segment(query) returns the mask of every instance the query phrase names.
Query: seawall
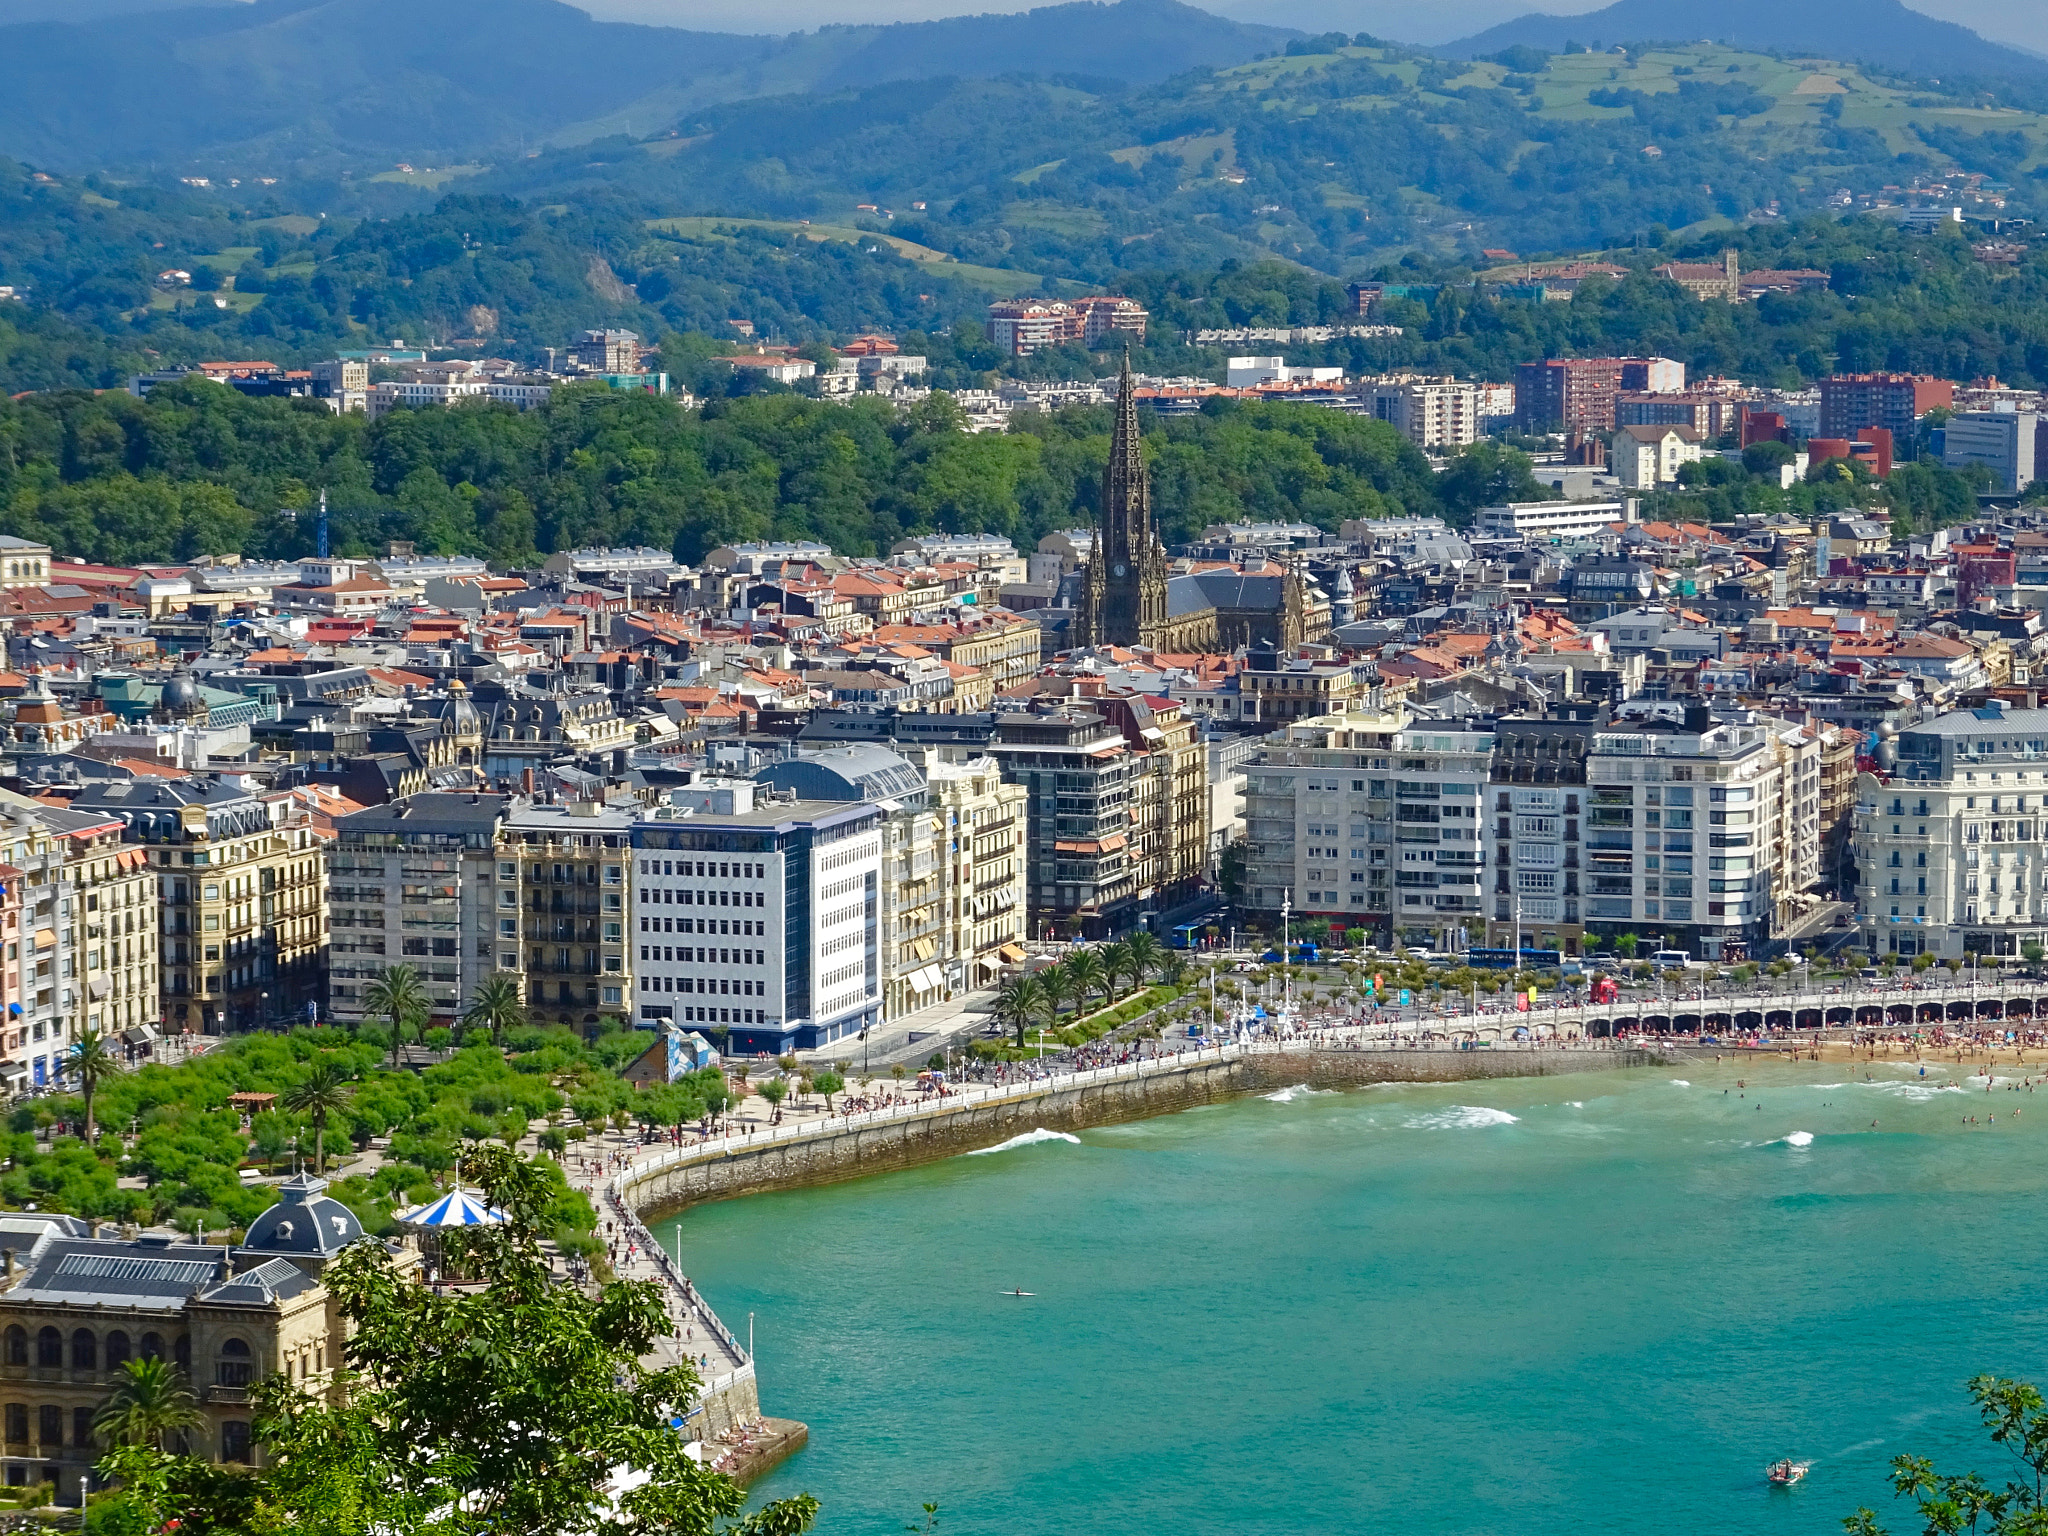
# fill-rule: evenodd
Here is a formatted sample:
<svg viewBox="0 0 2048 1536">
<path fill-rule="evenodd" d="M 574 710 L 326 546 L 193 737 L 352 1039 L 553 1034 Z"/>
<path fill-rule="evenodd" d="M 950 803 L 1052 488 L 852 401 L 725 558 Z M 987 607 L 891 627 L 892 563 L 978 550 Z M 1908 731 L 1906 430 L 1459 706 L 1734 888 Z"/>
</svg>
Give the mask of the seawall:
<svg viewBox="0 0 2048 1536">
<path fill-rule="evenodd" d="M 1002 1142 L 1034 1128 L 1070 1131 L 1146 1118 L 1299 1084 L 1340 1089 L 1387 1083 L 1457 1082 L 1545 1076 L 1649 1066 L 1668 1059 L 1641 1049 L 1352 1050 L 1304 1044 L 1268 1047 L 1223 1046 L 1004 1086 L 967 1085 L 954 1094 L 884 1110 L 737 1135 L 658 1154 L 614 1175 L 607 1193 L 658 1259 L 658 1275 L 726 1350 L 736 1368 L 711 1376 L 690 1415 L 695 1436 L 724 1444 L 718 1465 L 745 1482 L 802 1446 L 808 1432 L 800 1422 L 763 1418 L 754 1361 L 644 1226 L 698 1203 L 791 1186 L 837 1182 L 919 1165 Z"/>
<path fill-rule="evenodd" d="M 617 1176 L 620 1194 L 644 1222 L 657 1222 L 701 1202 L 799 1185 L 837 1182 L 912 1167 L 989 1146 L 1036 1128 L 1074 1132 L 1169 1113 L 1298 1084 L 1339 1089 L 1400 1082 L 1459 1082 L 1623 1069 L 1658 1064 L 1658 1053 L 1642 1050 L 1360 1050 L 1293 1046 L 1252 1051 L 1233 1047 L 1085 1071 L 984 1092 L 974 1089 L 890 1111 L 837 1118 L 798 1128 L 803 1134 L 757 1139 L 729 1138 L 664 1154 Z"/>
</svg>

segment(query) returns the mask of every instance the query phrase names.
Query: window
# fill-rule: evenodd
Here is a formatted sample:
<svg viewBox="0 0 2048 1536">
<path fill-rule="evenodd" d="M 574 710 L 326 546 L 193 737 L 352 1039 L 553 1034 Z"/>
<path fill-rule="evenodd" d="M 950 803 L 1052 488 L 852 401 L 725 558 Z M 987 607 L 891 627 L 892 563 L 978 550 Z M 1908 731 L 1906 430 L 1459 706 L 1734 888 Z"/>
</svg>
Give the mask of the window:
<svg viewBox="0 0 2048 1536">
<path fill-rule="evenodd" d="M 163 1358 L 165 1351 L 163 1341 L 160 1335 L 154 1332 L 146 1332 L 140 1337 L 140 1357 L 146 1359 Z"/>
<path fill-rule="evenodd" d="M 46 1404 L 38 1408 L 38 1442 L 44 1446 L 61 1446 L 63 1441 L 63 1416 L 61 1406 Z"/>
<path fill-rule="evenodd" d="M 91 1407 L 73 1407 L 72 1445 L 79 1448 L 91 1448 L 94 1443 L 93 1421 L 96 1411 Z"/>
<path fill-rule="evenodd" d="M 26 1366 L 28 1362 L 28 1344 L 26 1329 L 17 1324 L 7 1327 L 5 1337 L 5 1360 L 8 1365 Z"/>
<path fill-rule="evenodd" d="M 44 1368 L 61 1368 L 63 1361 L 63 1341 L 60 1332 L 55 1327 L 45 1327 L 38 1333 L 37 1348 L 37 1366 Z"/>
<path fill-rule="evenodd" d="M 106 1366 L 110 1371 L 118 1369 L 132 1357 L 129 1336 L 123 1330 L 113 1330 L 107 1337 L 105 1343 L 105 1358 Z"/>
<path fill-rule="evenodd" d="M 5 1405 L 5 1437 L 8 1442 L 22 1443 L 28 1440 L 28 1420 L 26 1404 L 10 1403 Z"/>
<path fill-rule="evenodd" d="M 222 1342 L 216 1370 L 216 1385 L 228 1387 L 247 1387 L 253 1379 L 253 1368 L 248 1344 L 241 1339 L 231 1337 Z"/>
<path fill-rule="evenodd" d="M 97 1337 L 88 1329 L 78 1329 L 73 1334 L 71 1351 L 73 1368 L 79 1370 L 97 1369 Z"/>
<path fill-rule="evenodd" d="M 246 1421 L 231 1420 L 221 1423 L 221 1461 L 247 1463 L 250 1459 L 251 1427 Z"/>
</svg>

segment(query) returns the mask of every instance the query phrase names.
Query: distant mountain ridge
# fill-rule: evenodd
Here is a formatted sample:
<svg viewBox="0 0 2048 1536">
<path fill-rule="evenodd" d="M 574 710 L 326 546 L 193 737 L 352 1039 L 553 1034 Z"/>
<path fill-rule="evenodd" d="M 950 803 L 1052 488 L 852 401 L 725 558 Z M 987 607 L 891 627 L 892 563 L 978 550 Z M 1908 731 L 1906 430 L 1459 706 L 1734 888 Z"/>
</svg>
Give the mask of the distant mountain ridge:
<svg viewBox="0 0 2048 1536">
<path fill-rule="evenodd" d="M 107 164 L 181 164 L 200 156 L 269 157 L 273 164 L 348 157 L 448 162 L 513 154 L 589 121 L 647 133 L 691 108 L 755 96 L 817 92 L 905 79 L 1057 73 L 1054 66 L 1144 84 L 1196 66 L 1232 64 L 1278 46 L 1293 33 L 1226 20 L 1172 0 L 1066 4 L 1028 12 L 768 37 L 599 21 L 559 0 L 261 0 L 155 8 L 155 0 L 68 0 L 99 14 L 0 26 L 0 152 L 59 170 Z M 48 9 L 50 0 L 0 0 L 0 19 Z"/>
<path fill-rule="evenodd" d="M 1570 16 L 1531 13 L 1432 50 L 1449 58 L 1479 58 L 1521 44 L 1557 53 L 1570 41 L 1583 45 L 1712 40 L 1750 49 L 1792 49 L 1869 63 L 1921 76 L 1945 72 L 2031 79 L 2048 78 L 2048 60 L 1989 41 L 1966 27 L 1924 15 L 1894 0 L 1729 0 L 1703 11 L 1680 13 L 1665 0 L 1618 0 L 1604 9 Z"/>
</svg>

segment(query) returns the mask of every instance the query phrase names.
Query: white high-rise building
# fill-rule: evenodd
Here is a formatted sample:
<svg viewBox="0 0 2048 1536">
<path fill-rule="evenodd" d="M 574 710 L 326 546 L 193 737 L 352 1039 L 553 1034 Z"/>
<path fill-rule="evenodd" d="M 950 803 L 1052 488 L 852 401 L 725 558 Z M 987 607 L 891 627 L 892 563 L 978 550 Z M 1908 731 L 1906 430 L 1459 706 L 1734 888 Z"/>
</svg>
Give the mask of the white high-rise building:
<svg viewBox="0 0 2048 1536">
<path fill-rule="evenodd" d="M 881 859 L 884 807 L 868 801 L 807 801 L 742 780 L 716 780 L 680 789 L 633 826 L 633 920 L 627 940 L 635 946 L 636 1018 L 647 1023 L 666 1019 L 715 1036 L 731 1054 L 809 1049 L 857 1035 L 882 1021 Z"/>
</svg>

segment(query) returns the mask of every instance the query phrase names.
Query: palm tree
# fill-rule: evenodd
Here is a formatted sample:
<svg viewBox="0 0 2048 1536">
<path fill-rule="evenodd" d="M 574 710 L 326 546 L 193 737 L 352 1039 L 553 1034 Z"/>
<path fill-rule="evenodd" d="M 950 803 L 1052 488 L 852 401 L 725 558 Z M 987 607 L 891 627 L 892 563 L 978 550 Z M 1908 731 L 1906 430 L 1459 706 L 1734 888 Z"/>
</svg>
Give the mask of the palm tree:
<svg viewBox="0 0 2048 1536">
<path fill-rule="evenodd" d="M 1102 946 L 1098 953 L 1104 972 L 1108 995 L 1113 996 L 1119 989 L 1119 982 L 1130 975 L 1133 969 L 1126 939 L 1118 939 Z"/>
<path fill-rule="evenodd" d="M 1123 943 L 1134 986 L 1142 986 L 1148 972 L 1160 967 L 1168 952 L 1153 933 L 1140 928 L 1127 936 Z"/>
<path fill-rule="evenodd" d="M 94 1096 L 99 1083 L 119 1071 L 119 1064 L 105 1036 L 97 1029 L 88 1026 L 68 1054 L 68 1070 L 77 1080 L 83 1097 L 86 1143 L 90 1147 L 96 1139 Z"/>
<path fill-rule="evenodd" d="M 407 1026 L 421 1024 L 431 1013 L 431 1004 L 415 968 L 402 964 L 391 967 L 369 985 L 362 994 L 365 1012 L 383 1015 L 392 1022 L 392 1063 L 394 1070 L 398 1066 L 400 1050 Z"/>
<path fill-rule="evenodd" d="M 179 1371 L 161 1356 L 145 1356 L 124 1362 L 109 1396 L 93 1418 L 93 1432 L 115 1443 L 161 1449 L 165 1437 L 202 1426 L 205 1419 Z"/>
<path fill-rule="evenodd" d="M 1157 966 L 1162 980 L 1169 985 L 1177 986 L 1186 976 L 1188 969 L 1188 960 L 1177 951 L 1167 951 Z"/>
<path fill-rule="evenodd" d="M 1083 949 L 1071 956 L 1065 963 L 1070 985 L 1078 1010 L 1085 1010 L 1086 1000 L 1091 993 L 1102 992 L 1106 1001 L 1111 984 L 1103 957 L 1095 950 Z"/>
<path fill-rule="evenodd" d="M 1023 1048 L 1026 1025 L 1044 1005 L 1044 990 L 1038 981 L 1030 976 L 1019 975 L 1006 979 L 997 993 L 993 1009 L 997 1018 L 1014 1028 L 1018 1047 Z"/>
<path fill-rule="evenodd" d="M 480 1029 L 488 1032 L 494 1046 L 501 1046 L 505 1032 L 523 1024 L 525 1019 L 518 981 L 510 972 L 496 972 L 487 977 L 475 990 L 471 1006 L 461 1019 L 464 1032 Z"/>
<path fill-rule="evenodd" d="M 287 1088 L 281 1098 L 282 1106 L 291 1113 L 306 1115 L 313 1121 L 316 1137 L 316 1174 L 324 1169 L 324 1133 L 330 1116 L 344 1110 L 353 1095 L 345 1076 L 331 1061 L 315 1064 L 306 1078 Z"/>
</svg>

